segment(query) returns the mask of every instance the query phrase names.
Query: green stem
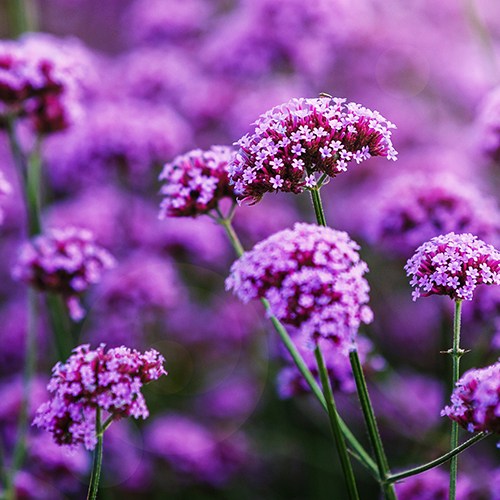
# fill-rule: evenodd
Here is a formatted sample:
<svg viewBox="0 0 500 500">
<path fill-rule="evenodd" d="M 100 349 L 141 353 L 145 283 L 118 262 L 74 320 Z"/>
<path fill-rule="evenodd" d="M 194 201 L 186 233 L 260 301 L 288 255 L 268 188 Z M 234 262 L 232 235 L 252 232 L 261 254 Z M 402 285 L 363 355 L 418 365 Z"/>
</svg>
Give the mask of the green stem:
<svg viewBox="0 0 500 500">
<path fill-rule="evenodd" d="M 460 375 L 460 359 L 464 352 L 460 347 L 461 312 L 462 302 L 461 300 L 456 300 L 455 304 L 453 328 L 453 346 L 450 352 L 452 359 L 452 392 L 454 389 Z M 450 462 L 450 500 L 455 500 L 456 496 L 456 487 L 458 472 L 458 455 L 454 455 Z M 459 427 L 457 422 L 453 421 L 452 422 L 450 445 L 451 450 L 455 449 L 458 445 L 458 437 Z"/>
<path fill-rule="evenodd" d="M 50 292 L 46 294 L 45 298 L 49 315 L 51 327 L 54 335 L 54 339 L 57 358 L 60 360 L 66 360 L 69 356 L 74 346 L 71 337 L 70 326 L 67 312 L 61 297 Z"/>
<path fill-rule="evenodd" d="M 100 408 L 96 407 L 96 426 L 97 444 L 94 453 L 91 477 L 87 496 L 87 500 L 96 500 L 99 486 L 103 454 L 103 429 L 101 426 L 101 421 Z"/>
<path fill-rule="evenodd" d="M 326 220 L 323 208 L 319 189 L 317 188 L 315 189 L 311 189 L 310 191 L 314 209 L 317 221 L 318 224 L 322 226 L 327 226 Z"/>
<path fill-rule="evenodd" d="M 398 473 L 389 475 L 386 479 L 386 482 L 393 483 L 404 479 L 421 473 L 441 465 L 459 454 L 471 446 L 485 438 L 490 434 L 486 432 L 479 433 L 451 451 L 432 461 L 417 467 Z"/>
<path fill-rule="evenodd" d="M 338 414 L 330 381 L 321 350 L 318 344 L 315 349 L 315 355 L 318 368 L 323 389 L 323 393 L 326 401 L 332 434 L 333 434 L 347 487 L 350 500 L 359 499 L 355 478 L 344 438 L 341 429 Z"/>
<path fill-rule="evenodd" d="M 41 142 L 41 138 L 37 138 L 33 152 L 29 155 L 28 159 L 26 185 L 26 196 L 28 207 L 28 223 L 30 236 L 38 235 L 41 231 L 41 220 L 40 216 L 41 204 L 41 156 L 40 152 Z"/>
<path fill-rule="evenodd" d="M 396 494 L 393 486 L 385 481 L 390 474 L 390 470 L 378 428 L 375 416 L 369 395 L 368 390 L 358 354 L 355 348 L 349 355 L 358 394 L 370 440 L 375 456 L 379 476 L 384 495 L 387 500 L 396 499 Z M 326 220 L 323 208 L 319 189 L 312 189 L 310 192 L 318 225 L 326 226 Z"/>
<path fill-rule="evenodd" d="M 395 492 L 394 488 L 391 484 L 386 482 L 387 478 L 390 474 L 390 470 L 383 446 L 372 405 L 370 399 L 366 382 L 357 350 L 353 349 L 349 355 L 352 369 L 357 389 L 358 395 L 368 432 L 369 438 L 374 452 L 380 479 L 385 498 L 389 500 L 397 498 Z"/>
<path fill-rule="evenodd" d="M 29 405 L 31 397 L 32 387 L 32 382 L 36 368 L 36 340 L 38 309 L 38 298 L 37 293 L 32 289 L 28 289 L 28 319 L 26 335 L 25 360 L 23 370 L 23 396 L 21 404 L 20 412 L 18 417 L 16 442 L 9 474 L 7 476 L 5 498 L 15 498 L 15 476 L 17 472 L 23 464 L 26 453 L 26 445 L 27 431 L 29 427 Z"/>
<path fill-rule="evenodd" d="M 325 411 L 328 411 L 326 400 L 316 380 L 310 371 L 290 336 L 279 320 L 275 316 L 271 314 L 269 304 L 266 299 L 260 299 L 263 305 L 271 322 L 291 356 L 300 372 L 305 379 L 314 395 L 323 407 Z M 376 464 L 339 416 L 339 424 L 344 435 L 352 449 L 350 452 L 355 458 L 369 470 L 372 475 L 378 479 L 378 473 Z M 223 226 L 237 256 L 240 257 L 244 252 L 243 247 L 235 231 L 229 218 L 220 217 L 215 219 Z"/>
<path fill-rule="evenodd" d="M 37 10 L 33 0 L 7 0 L 7 10 L 9 25 L 9 30 L 12 37 L 14 38 L 25 32 L 32 31 L 36 31 L 37 19 Z"/>
</svg>

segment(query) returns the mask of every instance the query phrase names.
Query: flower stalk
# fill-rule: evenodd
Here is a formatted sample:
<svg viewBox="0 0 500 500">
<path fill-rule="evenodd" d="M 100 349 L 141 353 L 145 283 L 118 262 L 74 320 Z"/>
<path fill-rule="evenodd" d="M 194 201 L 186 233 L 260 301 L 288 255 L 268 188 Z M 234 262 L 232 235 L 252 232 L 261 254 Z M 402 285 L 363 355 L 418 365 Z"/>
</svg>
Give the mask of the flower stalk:
<svg viewBox="0 0 500 500">
<path fill-rule="evenodd" d="M 99 486 L 102 465 L 103 451 L 103 436 L 104 430 L 101 424 L 101 411 L 98 406 L 96 409 L 96 430 L 97 444 L 94 452 L 92 469 L 88 492 L 87 496 L 87 500 L 96 500 Z"/>
<path fill-rule="evenodd" d="M 350 352 L 349 356 L 359 399 L 367 428 L 370 440 L 375 456 L 378 471 L 379 479 L 384 495 L 387 500 L 397 499 L 393 484 L 385 482 L 390 474 L 390 469 L 384 449 L 369 394 L 358 353 L 356 347 Z M 326 226 L 326 220 L 323 208 L 319 189 L 311 189 L 310 192 L 318 225 Z"/>
</svg>

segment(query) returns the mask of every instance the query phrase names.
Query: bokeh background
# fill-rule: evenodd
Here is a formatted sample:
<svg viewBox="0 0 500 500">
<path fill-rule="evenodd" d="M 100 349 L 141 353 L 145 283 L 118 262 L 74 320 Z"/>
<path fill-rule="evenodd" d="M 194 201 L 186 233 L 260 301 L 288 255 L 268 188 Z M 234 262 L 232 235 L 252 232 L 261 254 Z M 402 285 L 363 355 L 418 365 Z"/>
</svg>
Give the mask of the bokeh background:
<svg viewBox="0 0 500 500">
<path fill-rule="evenodd" d="M 158 349 L 167 359 L 168 378 L 145 389 L 152 416 L 144 422 L 122 421 L 106 432 L 102 498 L 240 499 L 321 499 L 346 497 L 343 482 L 324 413 L 310 397 L 289 385 L 291 366 L 258 304 L 244 306 L 224 291 L 224 280 L 234 256 L 221 228 L 208 218 L 158 220 L 158 175 L 164 163 L 189 149 L 234 144 L 262 112 L 293 97 L 315 97 L 322 91 L 376 109 L 398 126 L 392 137 L 400 159 L 395 163 L 373 159 L 342 174 L 322 190 L 330 226 L 348 231 L 362 246 L 362 254 L 370 268 L 371 302 L 376 320 L 364 330 L 365 368 L 393 470 L 421 463 L 447 451 L 449 422 L 438 415 L 448 400 L 450 360 L 439 352 L 451 346 L 452 301 L 432 297 L 413 302 L 403 267 L 415 248 L 430 237 L 450 231 L 472 232 L 498 247 L 500 240 L 499 189 L 500 146 L 500 3 L 495 0 L 313 0 L 33 0 L 37 33 L 25 35 L 48 53 L 59 50 L 82 89 L 74 122 L 68 130 L 49 136 L 42 146 L 46 226 L 74 225 L 89 228 L 120 263 L 85 297 L 86 321 L 73 327 L 74 342 Z M 0 169 L 15 187 L 13 193 L 0 199 L 4 216 L 0 248 L 0 420 L 4 452 L 8 456 L 20 402 L 26 316 L 26 287 L 11 279 L 11 270 L 26 234 L 23 205 L 5 135 L 0 130 Z M 20 499 L 83 498 L 92 457 L 81 449 L 70 455 L 51 442 L 51 437 L 31 428 L 27 460 L 16 480 Z M 464 304 L 463 346 L 472 351 L 463 358 L 463 368 L 486 366 L 498 358 L 500 346 L 500 292 L 485 286 L 472 303 Z M 267 195 L 259 205 L 237 209 L 234 223 L 246 247 L 299 220 L 313 222 L 314 215 L 307 196 Z M 465 499 L 500 499 L 500 466 L 494 438 L 467 451 L 460 460 L 459 494 Z M 47 320 L 42 314 L 39 327 L 37 374 L 32 410 L 46 398 L 45 384 L 56 359 Z M 399 486 L 401 499 L 446 498 L 447 480 L 445 467 Z M 360 412 L 347 373 L 337 373 L 340 411 L 362 442 L 367 443 Z M 378 498 L 378 487 L 364 470 L 355 465 L 363 498 Z M 0 3 L 0 33 L 5 40 L 18 36 L 8 14 L 8 2 Z"/>
</svg>

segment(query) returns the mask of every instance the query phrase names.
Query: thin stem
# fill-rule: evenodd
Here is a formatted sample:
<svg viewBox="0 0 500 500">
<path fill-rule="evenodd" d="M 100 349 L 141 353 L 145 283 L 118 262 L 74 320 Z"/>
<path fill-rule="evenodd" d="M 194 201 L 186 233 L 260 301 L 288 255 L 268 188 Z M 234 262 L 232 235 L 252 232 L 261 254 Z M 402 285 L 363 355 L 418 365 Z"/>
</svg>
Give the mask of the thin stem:
<svg viewBox="0 0 500 500">
<path fill-rule="evenodd" d="M 485 438 L 490 434 L 486 432 L 479 433 L 451 451 L 432 461 L 422 465 L 396 474 L 392 474 L 386 478 L 386 482 L 393 483 L 404 479 L 421 473 L 441 465 L 464 451 L 471 446 Z"/>
<path fill-rule="evenodd" d="M 390 470 L 378 428 L 375 416 L 369 395 L 368 390 L 358 354 L 355 348 L 349 355 L 358 394 L 370 440 L 375 456 L 379 476 L 384 495 L 387 500 L 396 499 L 394 487 L 390 484 L 385 482 L 386 478 L 390 475 Z M 310 192 L 318 225 L 327 226 L 319 189 L 313 189 Z"/>
<path fill-rule="evenodd" d="M 320 347 L 317 345 L 315 349 L 315 355 L 318 368 L 323 389 L 323 393 L 326 401 L 332 434 L 333 434 L 347 487 L 350 500 L 359 499 L 355 478 L 344 438 L 341 430 L 338 413 L 336 407 L 333 392 L 328 374 Z"/>
<path fill-rule="evenodd" d="M 32 31 L 36 31 L 37 17 L 36 7 L 32 0 L 8 0 L 7 5 L 7 9 L 9 24 L 9 29 L 12 37 L 16 37 L 25 32 Z"/>
<path fill-rule="evenodd" d="M 54 340 L 56 353 L 58 360 L 64 360 L 68 358 L 73 348 L 68 315 L 60 296 L 49 292 L 46 294 L 45 298 L 49 315 L 51 327 L 54 335 Z"/>
<path fill-rule="evenodd" d="M 97 494 L 99 486 L 100 477 L 102 465 L 103 449 L 103 430 L 101 426 L 101 420 L 100 409 L 98 406 L 96 409 L 96 424 L 97 444 L 94 453 L 92 470 L 87 497 L 87 500 L 94 500 L 97 498 Z"/>
<path fill-rule="evenodd" d="M 36 342 L 38 307 L 38 298 L 37 294 L 34 290 L 28 289 L 28 318 L 26 334 L 25 360 L 23 370 L 23 396 L 17 424 L 17 434 L 10 471 L 7 475 L 6 494 L 6 498 L 14 498 L 15 478 L 16 473 L 22 467 L 26 452 L 26 444 L 27 430 L 29 427 L 29 405 L 31 397 L 33 377 L 36 369 Z"/>
<path fill-rule="evenodd" d="M 320 388 L 288 333 L 279 320 L 271 313 L 269 304 L 266 299 L 260 299 L 266 310 L 267 315 L 291 356 L 300 372 L 305 379 L 314 395 L 323 407 L 325 411 L 328 411 L 326 401 Z M 362 464 L 369 470 L 372 475 L 378 479 L 378 473 L 376 464 L 339 416 L 339 424 L 344 435 L 352 449 L 351 454 Z M 243 247 L 233 227 L 230 219 L 222 217 L 214 219 L 223 226 L 237 256 L 240 257 L 244 252 Z"/>
<path fill-rule="evenodd" d="M 318 224 L 322 226 L 327 226 L 326 220 L 323 208 L 319 189 L 317 188 L 315 189 L 311 189 L 310 191 L 313 204 L 317 221 Z"/>
<path fill-rule="evenodd" d="M 357 350 L 350 351 L 349 356 L 357 389 L 358 395 L 368 432 L 370 441 L 374 452 L 383 491 L 386 499 L 396 499 L 395 491 L 392 485 L 386 482 L 387 477 L 391 474 L 380 435 L 372 405 L 370 400 L 366 382 Z"/>
<path fill-rule="evenodd" d="M 460 375 L 460 359 L 464 352 L 460 347 L 461 312 L 462 302 L 461 300 L 456 300 L 455 304 L 453 328 L 453 346 L 450 353 L 452 357 L 452 391 L 453 391 Z M 452 457 L 450 464 L 450 500 L 455 500 L 456 496 L 456 487 L 458 472 L 458 456 L 456 455 Z M 458 445 L 458 437 L 459 427 L 457 422 L 453 421 L 452 422 L 450 445 L 451 450 L 455 449 Z"/>
<path fill-rule="evenodd" d="M 41 221 L 40 217 L 41 203 L 41 156 L 40 152 L 41 142 L 41 137 L 37 138 L 35 146 L 28 158 L 26 185 L 26 199 L 27 199 L 29 234 L 33 236 L 41 232 Z"/>
</svg>

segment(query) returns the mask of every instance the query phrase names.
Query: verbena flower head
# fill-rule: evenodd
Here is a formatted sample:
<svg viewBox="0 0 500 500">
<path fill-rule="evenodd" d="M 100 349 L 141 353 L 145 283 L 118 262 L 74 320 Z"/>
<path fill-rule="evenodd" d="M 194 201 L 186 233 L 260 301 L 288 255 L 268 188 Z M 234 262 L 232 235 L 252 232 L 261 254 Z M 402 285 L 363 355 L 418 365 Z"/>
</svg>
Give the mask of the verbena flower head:
<svg viewBox="0 0 500 500">
<path fill-rule="evenodd" d="M 7 116 L 28 118 L 34 129 L 39 133 L 50 133 L 66 129 L 80 113 L 79 96 L 80 89 L 79 80 L 82 75 L 82 69 L 87 62 L 83 48 L 71 41 L 67 42 L 41 34 L 35 33 L 26 36 L 17 41 L 0 41 L 0 124 Z M 73 58 L 80 55 L 77 64 Z"/>
<path fill-rule="evenodd" d="M 371 210 L 366 211 L 364 231 L 371 241 L 378 244 L 391 251 L 403 255 L 408 255 L 419 245 L 433 237 L 453 231 L 458 233 L 469 232 L 490 243 L 498 241 L 500 234 L 500 213 L 494 199 L 486 196 L 477 188 L 449 173 L 438 172 L 434 173 L 411 172 L 397 177 L 383 187 L 377 195 Z"/>
<path fill-rule="evenodd" d="M 500 360 L 494 364 L 483 369 L 471 369 L 464 374 L 457 383 L 451 397 L 451 405 L 447 406 L 442 410 L 441 415 L 446 416 L 455 421 L 470 432 L 477 432 L 484 431 L 500 433 Z"/>
<path fill-rule="evenodd" d="M 90 450 L 96 446 L 96 408 L 105 412 L 104 417 L 111 416 L 115 421 L 128 416 L 146 419 L 149 414 L 141 389 L 143 385 L 157 379 L 166 374 L 163 364 L 165 359 L 154 349 L 141 353 L 123 346 L 107 350 L 103 344 L 93 351 L 88 344 L 74 348 L 73 353 L 65 363 L 57 362 L 52 371 L 52 377 L 47 387 L 51 395 L 51 399 L 40 406 L 34 419 L 33 424 L 52 433 L 54 440 L 60 445 L 76 445 L 82 443 Z"/>
<path fill-rule="evenodd" d="M 470 233 L 458 234 L 452 232 L 445 235 L 440 235 L 421 245 L 405 266 L 406 274 L 411 277 L 410 284 L 414 287 L 413 300 L 435 294 L 448 296 L 455 300 L 472 300 L 474 291 L 479 284 L 500 284 L 500 252 Z"/>
<path fill-rule="evenodd" d="M 72 227 L 67 227 L 60 229 L 52 229 L 46 234 L 38 235 L 22 247 L 18 262 L 13 271 L 14 278 L 29 284 L 42 291 L 47 291 L 62 295 L 68 306 L 71 317 L 76 321 L 82 319 L 84 314 L 77 298 L 92 285 L 99 281 L 104 270 L 114 266 L 115 260 L 108 251 L 96 244 L 92 233 L 88 230 Z"/>
<path fill-rule="evenodd" d="M 298 223 L 293 228 L 281 231 L 259 243 L 250 251 L 246 253 L 232 265 L 230 275 L 226 281 L 226 288 L 234 291 L 243 303 L 258 298 L 265 298 L 269 301 L 272 313 L 285 324 L 297 327 L 309 342 L 327 338 L 344 348 L 349 348 L 361 323 L 369 323 L 372 319 L 372 312 L 368 305 L 369 286 L 364 276 L 368 269 L 366 263 L 360 259 L 358 252 L 359 246 L 349 238 L 347 233 L 312 224 Z"/>
<path fill-rule="evenodd" d="M 321 97 L 312 99 L 295 98 L 264 113 L 255 123 L 255 131 L 242 137 L 236 144 L 240 146 L 240 150 L 230 168 L 230 177 L 239 201 L 258 202 L 266 192 L 275 192 L 279 191 L 299 193 L 316 185 L 316 174 L 324 174 L 333 177 L 346 170 L 349 163 L 353 161 L 359 163 L 373 156 L 382 156 L 395 161 L 397 154 L 391 142 L 391 129 L 396 127 L 379 113 L 352 102 L 346 103 L 345 99 Z"/>
<path fill-rule="evenodd" d="M 160 217 L 172 216 L 176 217 L 183 216 L 195 216 L 204 214 L 217 207 L 219 201 L 224 197 L 234 197 L 233 190 L 229 184 L 227 166 L 234 156 L 234 152 L 232 148 L 224 146 L 212 146 L 208 151 L 197 149 L 180 156 L 165 165 L 159 179 L 166 182 L 161 189 L 161 193 L 164 197 L 160 210 Z"/>
</svg>

